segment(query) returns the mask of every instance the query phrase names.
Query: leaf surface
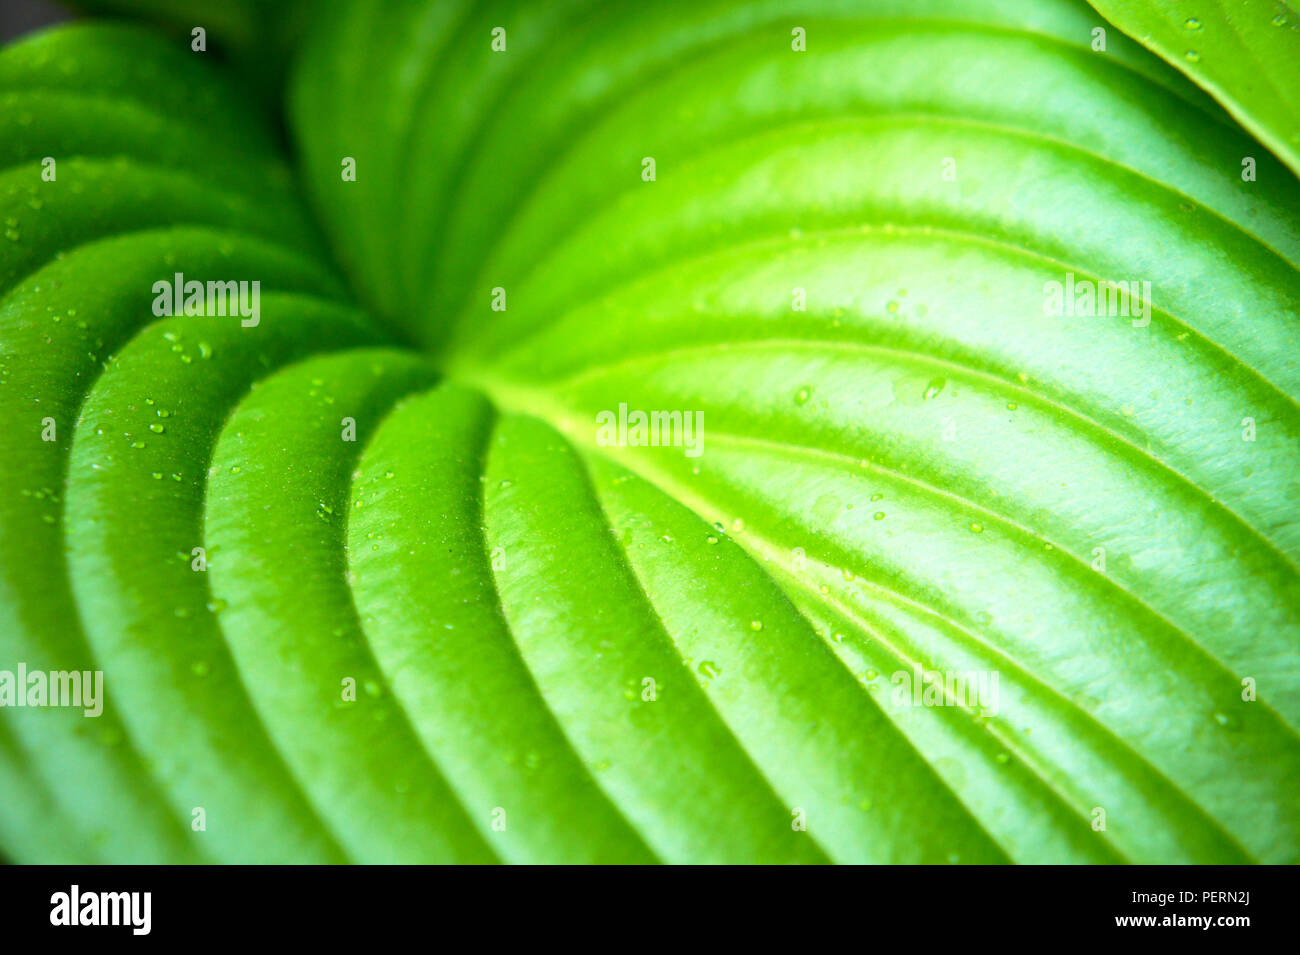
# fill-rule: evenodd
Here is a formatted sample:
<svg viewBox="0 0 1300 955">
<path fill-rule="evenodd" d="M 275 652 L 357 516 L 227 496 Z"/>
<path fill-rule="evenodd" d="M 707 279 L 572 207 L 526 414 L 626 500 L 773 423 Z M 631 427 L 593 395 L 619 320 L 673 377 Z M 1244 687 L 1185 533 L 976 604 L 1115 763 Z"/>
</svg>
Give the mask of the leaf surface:
<svg viewBox="0 0 1300 955">
<path fill-rule="evenodd" d="M 306 190 L 360 305 L 350 304 L 257 115 L 165 42 L 116 27 L 67 27 L 0 53 L 7 203 L 20 239 L 0 244 L 0 395 L 20 437 L 3 445 L 0 527 L 1 664 L 105 670 L 108 707 L 94 727 L 66 710 L 0 710 L 0 779 L 18 795 L 0 814 L 0 841 L 15 857 L 161 861 L 752 862 L 1295 862 L 1300 856 L 1300 533 L 1299 184 L 1195 84 L 1121 36 L 1094 52 L 1095 12 L 1072 0 L 613 4 L 352 1 L 324 6 L 295 73 L 289 101 Z M 176 273 L 262 280 L 262 321 L 151 314 L 152 282 Z M 1130 314 L 1052 314 L 1050 288 L 1113 281 L 1150 286 Z M 189 76 L 237 137 L 194 123 L 150 74 Z M 923 672 L 997 675 L 993 700 L 901 689 Z M 628 440 L 607 422 L 637 410 L 696 426 L 655 443 Z M 46 144 L 61 144 L 58 184 L 39 180 Z M 46 65 L 67 51 L 87 66 L 76 83 Z M 135 44 L 130 68 L 113 69 L 113 44 Z M 49 811 L 49 838 L 32 839 L 27 821 Z M 1243 182 L 1239 157 L 1256 153 L 1261 175 Z M 44 416 L 58 422 L 58 442 L 39 441 Z"/>
</svg>

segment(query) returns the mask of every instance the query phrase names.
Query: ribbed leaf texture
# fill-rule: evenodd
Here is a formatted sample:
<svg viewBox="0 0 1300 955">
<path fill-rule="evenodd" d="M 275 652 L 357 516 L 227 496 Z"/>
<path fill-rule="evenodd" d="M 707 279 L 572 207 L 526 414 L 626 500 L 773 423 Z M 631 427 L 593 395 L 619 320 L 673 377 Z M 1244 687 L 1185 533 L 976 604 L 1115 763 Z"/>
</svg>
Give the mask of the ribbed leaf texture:
<svg viewBox="0 0 1300 955">
<path fill-rule="evenodd" d="M 0 52 L 0 411 L 0 670 L 103 670 L 104 715 L 53 707 L 0 708 L 0 846 L 19 862 L 1300 862 L 1300 349 L 1300 182 L 1249 131 L 1290 161 L 1296 120 L 1265 91 L 1178 72 L 1075 0 L 693 0 L 686 2 L 343 0 L 316 7 L 286 95 L 293 160 L 259 108 L 206 55 L 145 28 L 94 22 L 51 30 Z M 154 314 L 154 283 L 174 276 L 261 282 L 260 319 Z M 1054 314 L 1050 288 L 1149 282 L 1145 314 Z M 600 426 L 621 412 L 685 412 L 697 440 L 641 445 Z M 997 678 L 994 699 L 899 692 L 918 671 Z M 1273 71 L 1295 65 L 1298 35 L 1286 25 L 1257 53 Z"/>
</svg>

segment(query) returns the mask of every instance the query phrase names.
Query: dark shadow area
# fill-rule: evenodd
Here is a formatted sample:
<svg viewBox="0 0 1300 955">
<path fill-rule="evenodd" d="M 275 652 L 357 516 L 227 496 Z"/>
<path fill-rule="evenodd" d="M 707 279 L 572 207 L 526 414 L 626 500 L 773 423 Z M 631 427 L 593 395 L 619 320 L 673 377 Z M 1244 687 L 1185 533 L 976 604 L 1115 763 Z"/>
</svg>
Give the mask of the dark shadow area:
<svg viewBox="0 0 1300 955">
<path fill-rule="evenodd" d="M 0 43 L 7 43 L 15 38 L 39 28 L 69 18 L 72 14 L 64 5 L 47 0 L 6 0 L 0 7 Z"/>
</svg>

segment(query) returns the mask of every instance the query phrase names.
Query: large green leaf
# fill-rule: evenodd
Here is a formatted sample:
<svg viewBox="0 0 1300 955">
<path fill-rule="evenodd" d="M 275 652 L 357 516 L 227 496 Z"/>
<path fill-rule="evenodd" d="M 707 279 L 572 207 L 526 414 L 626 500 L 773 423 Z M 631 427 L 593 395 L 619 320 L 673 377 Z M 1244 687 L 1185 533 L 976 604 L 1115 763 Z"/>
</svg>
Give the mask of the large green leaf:
<svg viewBox="0 0 1300 955">
<path fill-rule="evenodd" d="M 106 670 L 106 713 L 93 721 L 66 709 L 5 708 L 2 715 L 15 747 L 12 789 L 58 810 L 45 816 L 48 845 L 56 851 L 55 832 L 77 832 L 75 858 L 82 860 L 306 859 L 339 857 L 256 724 L 209 609 L 202 576 L 191 572 L 188 554 L 202 542 L 198 522 L 206 474 L 200 440 L 222 424 L 224 397 L 238 396 L 250 380 L 299 355 L 361 339 L 355 313 L 339 303 L 339 286 L 312 256 L 317 248 L 262 126 L 200 61 L 133 29 L 73 26 L 42 35 L 0 54 L 5 159 L 0 192 L 7 232 L 0 251 L 1 400 L 8 425 L 0 474 L 0 628 L 3 670 Z M 227 279 L 258 278 L 266 286 L 263 321 L 255 328 L 180 317 L 154 323 L 152 283 L 177 272 Z M 0 812 L 6 843 L 17 853 L 32 840 L 25 819 Z M 201 842 L 187 834 L 195 806 L 226 820 Z M 53 419 L 57 441 L 42 441 L 45 419 Z M 53 181 L 43 177 L 46 156 L 55 160 Z M 131 538 L 117 552 L 117 533 Z"/>
<path fill-rule="evenodd" d="M 0 668 L 103 668 L 109 706 L 98 722 L 55 708 L 0 709 L 0 845 L 17 858 L 70 860 L 1227 862 L 1300 860 L 1300 526 L 1300 366 L 1294 348 L 1300 292 L 1300 184 L 1193 84 L 1119 35 L 1095 51 L 1096 14 L 1074 0 L 824 0 L 626 4 L 345 0 L 323 5 L 289 92 L 295 137 L 312 201 L 371 323 L 346 303 L 255 116 L 185 51 L 117 27 L 65 28 L 0 53 L 11 243 L 0 243 L 0 398 L 14 427 L 0 451 Z M 176 273 L 263 281 L 262 322 L 151 314 L 152 282 Z M 1046 315 L 1046 282 L 1150 281 L 1151 317 Z M 701 414 L 701 450 L 604 441 L 597 416 L 621 408 Z M 914 670 L 997 673 L 993 712 L 948 696 L 922 707 L 894 694 L 896 675 Z M 58 183 L 40 182 L 40 157 L 60 153 Z M 1259 153 L 1258 181 L 1241 181 L 1240 156 Z M 58 442 L 39 440 L 45 416 L 59 423 Z M 207 124 L 183 104 L 205 94 Z"/>
</svg>

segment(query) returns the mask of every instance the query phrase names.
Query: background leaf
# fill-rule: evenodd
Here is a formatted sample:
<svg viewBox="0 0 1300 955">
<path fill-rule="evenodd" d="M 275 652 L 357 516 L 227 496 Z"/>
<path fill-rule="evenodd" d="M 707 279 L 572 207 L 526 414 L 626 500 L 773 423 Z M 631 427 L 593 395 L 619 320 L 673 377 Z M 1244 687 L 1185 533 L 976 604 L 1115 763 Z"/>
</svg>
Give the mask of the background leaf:
<svg viewBox="0 0 1300 955">
<path fill-rule="evenodd" d="M 243 76 L 274 100 L 283 82 L 294 52 L 306 32 L 316 7 L 331 0 L 68 0 L 69 5 L 91 15 L 136 20 L 154 25 L 172 35 L 178 44 L 188 47 L 193 39 L 192 31 L 197 27 L 204 28 L 207 51 L 217 57 L 228 59 Z"/>
<path fill-rule="evenodd" d="M 1169 0 L 1096 0 L 1092 5 L 1108 19 L 1212 93 L 1240 123 L 1300 175 L 1300 72 L 1295 65 L 1300 55 L 1300 16 L 1285 0 L 1209 0 L 1194 7 Z"/>
</svg>

